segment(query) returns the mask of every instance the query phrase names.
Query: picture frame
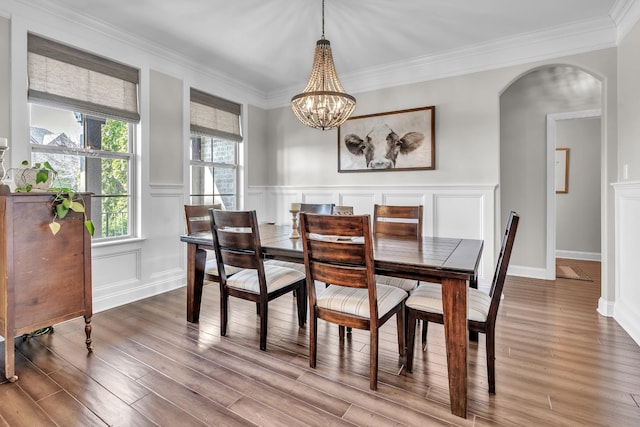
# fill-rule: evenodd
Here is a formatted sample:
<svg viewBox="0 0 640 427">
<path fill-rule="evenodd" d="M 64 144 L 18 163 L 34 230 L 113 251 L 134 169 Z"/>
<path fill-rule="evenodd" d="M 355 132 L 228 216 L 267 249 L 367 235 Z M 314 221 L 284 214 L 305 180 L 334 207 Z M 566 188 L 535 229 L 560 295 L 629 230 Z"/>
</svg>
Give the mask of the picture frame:
<svg viewBox="0 0 640 427">
<path fill-rule="evenodd" d="M 569 156 L 569 148 L 556 148 L 555 155 L 555 191 L 557 194 L 568 193 L 568 178 Z"/>
<path fill-rule="evenodd" d="M 338 173 L 355 172 L 435 170 L 435 105 L 417 108 L 350 117 L 338 129 Z"/>
</svg>

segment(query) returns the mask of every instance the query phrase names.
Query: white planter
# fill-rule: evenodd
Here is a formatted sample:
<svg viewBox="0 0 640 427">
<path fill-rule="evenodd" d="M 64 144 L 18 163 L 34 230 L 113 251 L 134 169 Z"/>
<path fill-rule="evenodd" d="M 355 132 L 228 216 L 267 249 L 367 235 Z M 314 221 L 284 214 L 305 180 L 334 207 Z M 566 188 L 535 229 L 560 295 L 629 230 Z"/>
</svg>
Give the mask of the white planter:
<svg viewBox="0 0 640 427">
<path fill-rule="evenodd" d="M 27 188 L 28 185 L 31 185 L 31 191 L 47 191 L 51 187 L 52 183 L 52 178 L 53 174 L 48 170 L 48 180 L 45 182 L 36 183 L 37 172 L 40 170 L 31 168 L 23 168 L 21 169 L 14 169 L 14 184 L 16 188 Z"/>
</svg>

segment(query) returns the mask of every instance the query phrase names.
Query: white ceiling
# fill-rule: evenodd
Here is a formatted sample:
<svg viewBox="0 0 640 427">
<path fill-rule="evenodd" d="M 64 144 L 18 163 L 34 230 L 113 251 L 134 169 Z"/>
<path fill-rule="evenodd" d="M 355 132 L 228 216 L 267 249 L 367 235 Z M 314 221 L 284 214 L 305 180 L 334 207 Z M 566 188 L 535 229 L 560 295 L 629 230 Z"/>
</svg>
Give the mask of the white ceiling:
<svg viewBox="0 0 640 427">
<path fill-rule="evenodd" d="M 478 55 L 473 61 L 500 61 L 486 54 L 507 47 L 516 53 L 520 42 L 528 46 L 537 38 L 546 40 L 550 47 L 561 45 L 566 50 L 580 51 L 580 43 L 610 44 L 618 12 L 634 0 L 325 0 L 325 35 L 332 45 L 337 70 L 345 88 L 349 92 L 344 76 L 353 83 L 368 70 L 401 69 L 406 64 L 433 63 L 457 56 L 471 58 Z M 301 91 L 308 79 L 316 41 L 321 37 L 321 0 L 17 0 L 59 15 L 118 34 L 125 34 L 217 71 L 268 96 L 296 88 Z M 608 41 L 595 40 L 602 33 Z M 535 56 L 542 57 L 546 52 L 536 52 Z"/>
</svg>

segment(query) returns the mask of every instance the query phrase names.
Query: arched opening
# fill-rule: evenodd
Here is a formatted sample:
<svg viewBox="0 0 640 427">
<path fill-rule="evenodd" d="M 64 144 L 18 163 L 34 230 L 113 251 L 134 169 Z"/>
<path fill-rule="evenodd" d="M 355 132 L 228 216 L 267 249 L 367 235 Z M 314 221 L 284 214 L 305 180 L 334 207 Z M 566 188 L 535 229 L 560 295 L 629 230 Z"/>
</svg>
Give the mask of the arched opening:
<svg viewBox="0 0 640 427">
<path fill-rule="evenodd" d="M 603 95 L 602 82 L 587 71 L 571 65 L 549 65 L 528 71 L 513 81 L 500 95 L 500 211 L 501 223 L 505 222 L 510 210 L 517 210 L 523 219 L 519 228 L 519 242 L 512 255 L 511 263 L 516 274 L 543 279 L 555 279 L 555 253 L 589 254 L 589 259 L 599 258 L 602 221 L 600 216 L 602 172 L 600 168 L 603 142 L 600 115 Z M 555 193 L 555 147 L 571 144 L 568 173 L 569 189 L 567 193 Z M 588 150 L 590 162 L 596 161 L 597 167 L 579 168 L 576 161 L 584 161 Z M 577 215 L 581 206 L 593 206 L 595 200 L 597 212 L 589 208 L 590 215 Z M 562 137 L 575 138 L 571 141 L 557 142 L 558 123 L 563 130 Z M 581 135 L 589 135 L 597 146 L 594 154 L 593 146 L 587 147 L 587 140 L 579 140 Z M 579 230 L 589 229 L 590 240 L 585 241 L 585 234 L 577 235 Z M 597 126 L 585 120 L 597 118 Z M 558 237 L 558 224 L 562 225 L 562 235 Z M 562 241 L 565 247 L 556 247 L 556 241 Z M 575 120 L 574 126 L 564 126 Z M 585 191 L 584 185 L 591 185 Z"/>
</svg>

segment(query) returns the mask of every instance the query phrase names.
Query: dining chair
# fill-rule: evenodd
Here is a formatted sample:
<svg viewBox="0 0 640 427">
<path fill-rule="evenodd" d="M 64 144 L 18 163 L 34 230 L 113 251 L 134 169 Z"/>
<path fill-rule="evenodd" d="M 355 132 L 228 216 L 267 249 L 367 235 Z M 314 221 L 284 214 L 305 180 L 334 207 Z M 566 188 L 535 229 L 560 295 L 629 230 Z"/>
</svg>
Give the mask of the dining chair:
<svg viewBox="0 0 640 427">
<path fill-rule="evenodd" d="M 336 324 L 370 331 L 370 389 L 377 390 L 379 329 L 387 320 L 396 315 L 398 350 L 400 355 L 405 354 L 404 317 L 404 302 L 408 294 L 400 288 L 376 284 L 374 276 L 374 266 L 373 249 L 369 215 L 341 216 L 301 213 L 301 232 L 307 278 L 307 291 L 309 299 L 310 321 L 309 340 L 309 366 L 315 369 L 317 358 L 317 338 L 318 318 Z M 316 281 L 330 284 L 320 292 L 316 290 Z"/>
<path fill-rule="evenodd" d="M 422 239 L 423 209 L 423 205 L 411 206 L 400 206 L 384 205 L 374 204 L 374 233 L 379 234 L 390 235 L 402 237 L 413 237 L 417 239 Z M 417 280 L 378 275 L 376 281 L 387 285 L 399 287 L 408 292 L 414 290 L 418 284 Z"/>
<path fill-rule="evenodd" d="M 374 204 L 374 233 L 398 236 L 405 236 L 421 238 L 423 225 L 423 205 L 411 206 L 400 206 L 384 205 Z"/>
<path fill-rule="evenodd" d="M 304 327 L 307 315 L 305 274 L 297 270 L 281 266 L 264 263 L 256 211 L 228 211 L 209 209 L 210 224 L 220 279 L 221 335 L 226 337 L 228 320 L 228 302 L 230 296 L 251 301 L 257 304 L 260 321 L 260 350 L 266 350 L 268 315 L 268 302 L 289 292 L 296 291 L 297 309 L 299 327 Z M 227 265 L 242 269 L 230 277 L 226 273 Z"/>
<path fill-rule="evenodd" d="M 323 214 L 330 214 L 333 212 L 334 204 L 311 204 L 301 203 L 299 210 L 301 212 L 305 212 Z M 267 260 L 268 264 L 283 266 L 305 272 L 304 264 L 286 261 L 276 260 Z M 299 225 L 299 218 L 298 223 Z"/>
<path fill-rule="evenodd" d="M 187 234 L 208 233 L 212 230 L 210 222 L 209 209 L 221 209 L 222 204 L 205 204 L 203 205 L 184 205 L 186 224 Z M 215 252 L 212 250 L 205 250 L 206 257 L 204 275 L 204 279 L 218 283 L 220 282 L 218 271 L 217 262 L 215 258 Z M 239 271 L 240 269 L 228 266 L 227 271 L 227 275 L 233 274 Z"/>
<path fill-rule="evenodd" d="M 519 215 L 515 212 L 511 211 L 508 219 L 489 294 L 473 288 L 468 288 L 468 330 L 486 334 L 486 351 L 489 393 L 495 395 L 495 327 L 498 310 L 506 277 L 519 220 Z M 442 295 L 440 285 L 429 283 L 421 283 L 406 301 L 408 316 L 407 371 L 411 373 L 413 366 L 413 361 L 416 321 L 420 319 L 423 320 L 423 330 L 427 329 L 427 322 L 443 323 Z"/>
</svg>

